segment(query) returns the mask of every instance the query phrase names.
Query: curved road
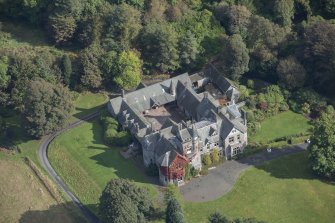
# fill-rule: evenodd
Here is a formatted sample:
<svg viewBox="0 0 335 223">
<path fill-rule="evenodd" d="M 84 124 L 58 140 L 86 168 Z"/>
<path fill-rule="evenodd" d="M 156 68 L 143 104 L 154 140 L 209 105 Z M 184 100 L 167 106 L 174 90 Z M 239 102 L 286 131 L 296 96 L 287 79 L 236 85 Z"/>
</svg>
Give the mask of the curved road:
<svg viewBox="0 0 335 223">
<path fill-rule="evenodd" d="M 68 126 L 61 130 L 57 132 L 43 138 L 41 145 L 40 143 L 39 152 L 39 156 L 40 162 L 44 168 L 56 183 L 69 197 L 77 207 L 81 210 L 82 214 L 86 217 L 89 222 L 94 223 L 100 223 L 99 219 L 89 210 L 84 206 L 76 196 L 72 193 L 68 187 L 64 182 L 58 175 L 51 165 L 48 159 L 48 147 L 51 142 L 59 135 L 65 131 L 69 129 L 71 129 L 80 125 L 86 121 L 91 119 L 99 115 L 100 111 L 100 110 L 95 112 L 81 118 L 81 120 L 76 121 L 68 125 Z"/>
</svg>

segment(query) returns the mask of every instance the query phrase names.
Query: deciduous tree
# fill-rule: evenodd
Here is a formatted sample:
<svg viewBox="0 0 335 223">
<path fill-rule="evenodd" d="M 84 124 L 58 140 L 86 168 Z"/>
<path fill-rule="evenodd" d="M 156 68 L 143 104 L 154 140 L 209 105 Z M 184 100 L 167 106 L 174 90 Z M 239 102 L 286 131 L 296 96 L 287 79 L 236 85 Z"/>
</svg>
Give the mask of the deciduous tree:
<svg viewBox="0 0 335 223">
<path fill-rule="evenodd" d="M 100 57 L 102 54 L 102 49 L 97 45 L 93 45 L 81 52 L 80 57 L 81 64 L 82 66 L 82 70 L 81 83 L 86 87 L 91 89 L 95 89 L 101 86 L 102 82 L 102 73 L 99 66 L 99 61 Z"/>
<path fill-rule="evenodd" d="M 61 85 L 54 85 L 45 81 L 45 80 L 40 79 L 30 82 L 25 95 L 25 100 L 24 115 L 27 122 L 27 129 L 29 134 L 38 138 L 56 131 L 63 127 L 73 108 L 71 96 L 69 90 Z"/>
<path fill-rule="evenodd" d="M 108 223 L 122 223 L 120 222 L 138 223 L 145 222 L 145 218 L 152 214 L 152 204 L 149 198 L 149 196 L 146 190 L 137 186 L 133 183 L 127 180 L 123 179 L 112 179 L 106 186 L 100 198 L 99 210 L 102 221 Z"/>
<path fill-rule="evenodd" d="M 313 133 L 311 139 L 311 143 L 309 146 L 310 158 L 311 164 L 313 171 L 319 175 L 330 179 L 335 181 L 335 127 L 334 129 L 335 123 L 335 113 L 333 107 L 329 106 L 327 110 L 323 113 L 319 119 L 315 121 Z"/>
<path fill-rule="evenodd" d="M 335 94 L 335 25 L 330 23 L 326 21 L 318 21 L 312 25 L 307 27 L 304 33 L 303 55 L 304 61 L 304 66 L 308 72 L 315 86 L 320 90 L 326 93 Z"/>
<path fill-rule="evenodd" d="M 200 45 L 198 41 L 193 34 L 189 31 L 181 38 L 179 45 L 180 53 L 180 57 L 181 65 L 190 66 L 196 61 L 199 53 Z"/>
<path fill-rule="evenodd" d="M 277 71 L 279 78 L 279 79 L 284 86 L 290 89 L 292 89 L 303 86 L 306 80 L 306 73 L 305 69 L 299 62 L 295 57 L 290 56 L 290 57 L 280 60 L 280 61 L 277 67 Z"/>
<path fill-rule="evenodd" d="M 139 11 L 131 6 L 126 4 L 122 4 L 115 7 L 112 11 L 110 15 L 106 19 L 106 38 L 110 45 L 110 49 L 116 49 L 120 48 L 124 50 L 130 49 L 131 45 L 138 35 L 142 27 L 141 22 L 141 15 Z"/>
<path fill-rule="evenodd" d="M 0 88 L 2 88 L 6 87 L 9 81 L 10 77 L 8 74 L 8 70 L 9 64 L 8 57 L 4 56 L 0 57 Z"/>
<path fill-rule="evenodd" d="M 219 5 L 216 10 L 216 16 L 224 27 L 229 35 L 238 34 L 239 34 L 243 37 L 246 37 L 247 31 L 247 25 L 249 22 L 249 18 L 250 20 L 251 13 L 245 6 L 241 5 L 234 5 L 230 6 L 226 5 Z"/>
<path fill-rule="evenodd" d="M 71 81 L 72 69 L 72 65 L 70 57 L 69 58 L 68 54 L 64 54 L 63 58 L 62 59 L 62 64 L 63 78 L 64 84 L 67 86 L 69 86 Z"/>
<path fill-rule="evenodd" d="M 151 23 L 146 26 L 141 38 L 142 52 L 146 62 L 149 67 L 158 69 L 163 72 L 167 72 L 176 70 L 179 66 L 178 38 L 178 35 L 175 30 L 170 24 L 165 24 Z"/>
<path fill-rule="evenodd" d="M 234 80 L 238 80 L 241 76 L 243 74 L 249 70 L 248 66 L 249 62 L 249 57 L 248 50 L 240 35 L 236 34 L 235 34 L 224 41 L 221 57 L 221 62 L 224 73 L 226 75 Z"/>
<path fill-rule="evenodd" d="M 103 60 L 103 64 L 105 75 L 107 79 L 112 81 L 117 84 L 120 88 L 127 89 L 127 90 L 137 86 L 141 82 L 142 67 L 142 63 L 137 54 L 133 51 L 123 51 L 119 53 L 112 51 L 104 56 Z"/>
<path fill-rule="evenodd" d="M 280 24 L 284 26 L 291 26 L 293 17 L 294 17 L 294 0 L 276 0 L 274 4 L 274 10 L 273 8 L 275 20 Z"/>
</svg>

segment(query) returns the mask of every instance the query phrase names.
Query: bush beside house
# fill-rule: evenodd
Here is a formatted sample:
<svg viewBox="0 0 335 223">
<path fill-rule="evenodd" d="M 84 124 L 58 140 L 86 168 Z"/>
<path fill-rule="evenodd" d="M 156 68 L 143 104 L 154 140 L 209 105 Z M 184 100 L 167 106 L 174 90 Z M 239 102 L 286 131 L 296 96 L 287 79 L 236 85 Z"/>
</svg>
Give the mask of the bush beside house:
<svg viewBox="0 0 335 223">
<path fill-rule="evenodd" d="M 111 117 L 107 116 L 102 116 L 100 119 L 100 121 L 104 129 L 104 139 L 107 144 L 114 146 L 127 146 L 129 143 L 131 139 L 131 138 L 130 134 L 126 131 L 119 131 L 119 126 L 117 121 Z"/>
</svg>

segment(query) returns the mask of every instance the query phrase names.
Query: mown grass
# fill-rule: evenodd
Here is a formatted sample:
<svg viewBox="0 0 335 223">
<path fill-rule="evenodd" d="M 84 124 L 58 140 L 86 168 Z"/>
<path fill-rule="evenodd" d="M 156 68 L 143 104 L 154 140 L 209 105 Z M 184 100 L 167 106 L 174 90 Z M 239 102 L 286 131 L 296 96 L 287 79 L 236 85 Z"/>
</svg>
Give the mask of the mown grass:
<svg viewBox="0 0 335 223">
<path fill-rule="evenodd" d="M 72 113 L 73 114 L 69 121 L 70 122 L 76 121 L 76 119 L 78 119 L 93 112 L 97 109 L 102 106 L 106 103 L 108 98 L 106 94 L 102 93 L 83 92 L 79 94 L 77 92 L 76 94 L 74 103 L 75 107 Z"/>
<path fill-rule="evenodd" d="M 126 178 L 134 181 L 138 184 L 147 188 L 153 198 L 157 193 L 154 187 L 148 183 L 143 174 L 136 168 L 132 162 L 124 159 L 120 154 L 120 148 L 111 148 L 105 145 L 103 141 L 103 130 L 97 117 L 92 122 L 88 122 L 74 129 L 68 131 L 56 138 L 49 148 L 49 158 L 54 168 L 84 204 L 88 206 L 92 211 L 97 212 L 97 204 L 101 193 L 108 181 L 115 178 Z"/>
<path fill-rule="evenodd" d="M 315 178 L 308 167 L 308 161 L 307 152 L 275 160 L 270 162 L 261 167 L 248 170 L 241 175 L 237 183 L 231 192 L 215 201 L 199 203 L 185 202 L 185 214 L 188 221 L 194 223 L 207 222 L 208 216 L 213 212 L 218 211 L 225 215 L 233 218 L 238 217 L 252 217 L 269 222 L 293 222 L 297 223 L 316 222 L 333 222 L 335 218 L 335 185 L 330 183 L 323 182 L 319 179 Z"/>
<path fill-rule="evenodd" d="M 310 130 L 311 126 L 308 119 L 306 119 L 303 115 L 295 113 L 291 111 L 287 111 L 268 118 L 261 122 L 261 128 L 254 135 L 250 135 L 249 140 L 251 142 L 267 142 L 274 139 L 282 137 L 289 136 L 295 134 L 306 133 Z"/>
</svg>

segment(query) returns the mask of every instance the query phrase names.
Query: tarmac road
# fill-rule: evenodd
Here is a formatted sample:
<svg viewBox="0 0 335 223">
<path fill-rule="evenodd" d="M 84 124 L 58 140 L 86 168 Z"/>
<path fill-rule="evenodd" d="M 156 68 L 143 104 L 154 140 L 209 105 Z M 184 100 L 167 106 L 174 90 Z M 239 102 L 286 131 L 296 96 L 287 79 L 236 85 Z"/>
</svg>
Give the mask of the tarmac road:
<svg viewBox="0 0 335 223">
<path fill-rule="evenodd" d="M 69 188 L 64 182 L 58 175 L 51 165 L 48 159 L 48 147 L 51 142 L 59 135 L 67 130 L 74 128 L 99 115 L 100 111 L 101 110 L 99 110 L 95 112 L 81 118 L 81 119 L 70 124 L 68 126 L 57 132 L 47 136 L 43 138 L 39 148 L 39 159 L 41 164 L 48 173 L 50 177 L 54 180 L 60 189 L 62 189 L 68 196 L 72 201 L 81 211 L 88 221 L 92 223 L 100 223 L 99 219 L 88 209 L 84 206 L 76 196 L 71 192 Z"/>
</svg>

